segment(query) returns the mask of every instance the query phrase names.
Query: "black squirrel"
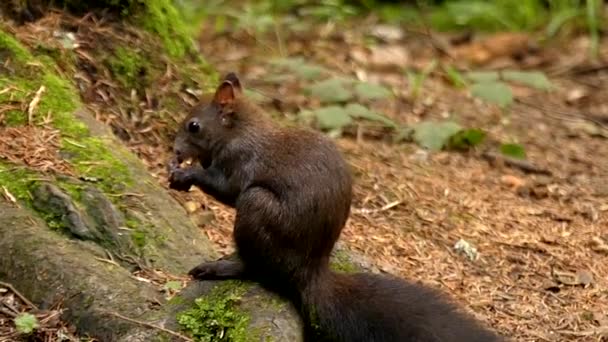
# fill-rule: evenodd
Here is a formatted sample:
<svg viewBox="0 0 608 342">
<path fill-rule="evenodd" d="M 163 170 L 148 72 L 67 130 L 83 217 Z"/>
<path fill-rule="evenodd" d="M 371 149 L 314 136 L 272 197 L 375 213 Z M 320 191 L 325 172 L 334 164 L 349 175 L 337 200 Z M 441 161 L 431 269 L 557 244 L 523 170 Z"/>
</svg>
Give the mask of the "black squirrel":
<svg viewBox="0 0 608 342">
<path fill-rule="evenodd" d="M 306 341 L 367 342 L 380 341 L 461 341 L 478 342 L 503 341 L 501 337 L 490 331 L 434 290 L 390 276 L 367 274 L 338 274 L 329 269 L 330 254 L 349 216 L 352 196 L 352 178 L 347 164 L 333 142 L 320 133 L 311 130 L 281 126 L 265 116 L 260 108 L 245 98 L 241 84 L 235 73 L 229 73 L 223 79 L 213 96 L 197 105 L 180 126 L 174 144 L 174 158 L 169 164 L 170 188 L 187 192 L 193 184 L 224 204 L 237 209 L 233 235 L 239 257 L 235 260 L 222 259 L 198 265 L 188 273 L 196 279 L 253 279 L 289 297 L 300 313 L 304 322 L 304 337 Z M 199 161 L 188 167 L 179 166 L 186 159 Z"/>
</svg>

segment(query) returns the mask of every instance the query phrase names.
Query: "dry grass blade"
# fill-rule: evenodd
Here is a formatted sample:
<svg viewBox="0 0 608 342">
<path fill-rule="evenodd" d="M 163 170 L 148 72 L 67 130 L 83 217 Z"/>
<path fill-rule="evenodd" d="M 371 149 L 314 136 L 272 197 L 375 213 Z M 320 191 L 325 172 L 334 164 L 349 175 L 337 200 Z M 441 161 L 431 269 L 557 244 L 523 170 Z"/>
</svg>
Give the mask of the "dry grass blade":
<svg viewBox="0 0 608 342">
<path fill-rule="evenodd" d="M 29 103 L 27 111 L 28 117 L 28 124 L 32 124 L 33 120 L 33 116 L 36 109 L 41 99 L 42 95 L 45 91 L 46 89 L 44 85 L 42 85 L 35 94 L 35 95 L 31 102 Z"/>
</svg>

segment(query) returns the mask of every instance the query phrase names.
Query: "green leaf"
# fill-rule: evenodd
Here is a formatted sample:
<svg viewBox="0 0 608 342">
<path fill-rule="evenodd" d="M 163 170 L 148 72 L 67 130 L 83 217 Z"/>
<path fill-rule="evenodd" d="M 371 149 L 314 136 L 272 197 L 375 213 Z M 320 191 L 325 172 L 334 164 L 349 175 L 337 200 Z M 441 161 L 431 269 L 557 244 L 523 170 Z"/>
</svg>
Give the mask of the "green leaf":
<svg viewBox="0 0 608 342">
<path fill-rule="evenodd" d="M 15 317 L 14 322 L 18 332 L 21 334 L 29 335 L 37 328 L 39 327 L 38 319 L 33 315 L 29 313 L 23 313 Z"/>
<path fill-rule="evenodd" d="M 416 124 L 413 128 L 413 140 L 421 146 L 430 150 L 439 150 L 443 148 L 452 136 L 461 130 L 461 126 L 456 123 L 451 121 L 439 122 L 428 121 Z"/>
<path fill-rule="evenodd" d="M 502 82 L 483 82 L 474 84 L 471 88 L 471 94 L 487 102 L 496 104 L 501 107 L 506 107 L 513 102 L 513 95 L 511 90 L 509 86 Z"/>
<path fill-rule="evenodd" d="M 525 149 L 522 145 L 518 144 L 510 143 L 504 143 L 506 144 L 501 144 L 500 149 L 501 154 L 514 158 L 519 159 L 524 159 L 526 158 L 526 154 Z"/>
<path fill-rule="evenodd" d="M 384 99 L 389 97 L 392 95 L 391 91 L 384 87 L 383 86 L 366 82 L 360 82 L 355 85 L 355 91 L 358 97 L 363 100 L 369 100 Z"/>
<path fill-rule="evenodd" d="M 280 58 L 271 60 L 270 63 L 271 64 L 289 72 L 296 74 L 296 76 L 302 79 L 309 81 L 314 80 L 319 78 L 326 69 L 320 66 L 308 63 L 301 57 L 295 57 L 291 58 Z"/>
<path fill-rule="evenodd" d="M 528 86 L 541 90 L 548 90 L 552 89 L 552 84 L 543 72 L 537 71 L 528 72 L 526 71 L 521 71 L 507 70 L 502 72 L 502 76 L 504 80 L 522 84 Z"/>
<path fill-rule="evenodd" d="M 486 134 L 482 130 L 478 129 L 465 129 L 467 130 L 462 130 L 451 137 L 449 144 L 450 147 L 456 149 L 467 149 L 478 145 L 482 143 L 485 138 Z"/>
<path fill-rule="evenodd" d="M 344 83 L 341 79 L 335 79 L 331 79 L 325 80 L 312 85 L 309 89 L 312 97 L 318 98 L 321 102 L 326 103 L 332 103 L 345 102 L 351 99 L 354 95 L 350 91 L 345 88 Z"/>
<path fill-rule="evenodd" d="M 179 291 L 182 287 L 182 283 L 179 281 L 169 281 L 164 285 L 164 289 L 169 290 L 175 291 Z"/>
<path fill-rule="evenodd" d="M 292 71 L 297 74 L 297 76 L 305 80 L 309 81 L 317 79 L 321 76 L 325 69 L 319 66 L 313 65 L 304 64 L 302 65 L 297 65 L 291 68 Z"/>
<path fill-rule="evenodd" d="M 498 72 L 492 71 L 474 71 L 466 73 L 466 76 L 469 80 L 477 83 L 492 82 L 497 81 L 499 80 L 499 76 Z"/>
<path fill-rule="evenodd" d="M 314 111 L 316 117 L 317 123 L 320 129 L 329 131 L 333 130 L 340 129 L 351 124 L 352 120 L 348 114 L 343 107 L 337 106 L 329 106 L 320 108 Z"/>
<path fill-rule="evenodd" d="M 395 128 L 397 127 L 397 124 L 393 121 L 389 119 L 382 115 L 372 111 L 368 108 L 360 104 L 354 103 L 349 103 L 345 108 L 346 113 L 353 118 L 357 118 L 364 119 L 371 121 L 381 122 L 388 127 Z"/>
</svg>

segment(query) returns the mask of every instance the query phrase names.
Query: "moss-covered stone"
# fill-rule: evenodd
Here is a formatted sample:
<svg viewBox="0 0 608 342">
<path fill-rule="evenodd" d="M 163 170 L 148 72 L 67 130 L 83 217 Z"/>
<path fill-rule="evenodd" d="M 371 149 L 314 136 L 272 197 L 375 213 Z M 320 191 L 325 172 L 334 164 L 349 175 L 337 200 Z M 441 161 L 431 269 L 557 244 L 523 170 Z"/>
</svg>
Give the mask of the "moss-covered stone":
<svg viewBox="0 0 608 342">
<path fill-rule="evenodd" d="M 350 260 L 350 259 L 348 254 L 343 250 L 337 249 L 333 251 L 332 257 L 330 261 L 330 265 L 331 269 L 338 272 L 349 273 L 355 273 L 361 270 Z"/>
<path fill-rule="evenodd" d="M 109 193 L 114 193 L 122 191 L 129 185 L 133 184 L 133 178 L 127 165 L 115 155 L 115 151 L 111 151 L 108 147 L 109 142 L 109 138 L 99 137 L 83 137 L 75 141 L 69 138 L 64 138 L 61 151 L 64 156 L 71 162 L 81 177 L 85 177 L 89 180 L 96 183 L 105 191 Z"/>
<path fill-rule="evenodd" d="M 248 329 L 250 317 L 247 313 L 238 309 L 238 305 L 242 296 L 247 292 L 247 288 L 242 282 L 236 281 L 226 281 L 212 290 L 210 294 L 206 295 L 195 300 L 194 307 L 183 312 L 177 316 L 177 321 L 183 328 L 187 332 L 198 341 L 212 342 L 225 340 L 236 342 L 252 341 L 256 339 Z"/>
</svg>

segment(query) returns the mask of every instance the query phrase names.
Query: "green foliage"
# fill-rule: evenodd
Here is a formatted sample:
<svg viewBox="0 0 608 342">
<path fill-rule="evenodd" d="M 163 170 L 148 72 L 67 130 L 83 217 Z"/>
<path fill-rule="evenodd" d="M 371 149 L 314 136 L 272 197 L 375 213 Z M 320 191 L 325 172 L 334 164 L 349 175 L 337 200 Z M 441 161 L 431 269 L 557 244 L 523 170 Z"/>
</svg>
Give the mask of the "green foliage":
<svg viewBox="0 0 608 342">
<path fill-rule="evenodd" d="M 511 90 L 509 86 L 502 82 L 483 82 L 472 85 L 471 90 L 472 95 L 481 99 L 487 102 L 492 103 L 504 108 L 510 105 L 513 101 L 513 95 Z"/>
<path fill-rule="evenodd" d="M 411 70 L 407 70 L 406 72 L 408 79 L 410 94 L 415 100 L 419 95 L 425 80 L 427 79 L 430 74 L 434 71 L 437 66 L 437 60 L 434 60 L 426 66 L 421 72 L 416 72 Z"/>
<path fill-rule="evenodd" d="M 510 81 L 516 83 L 522 84 L 528 86 L 541 90 L 548 90 L 552 89 L 552 84 L 548 79 L 545 74 L 539 71 L 531 71 L 531 72 L 511 70 L 506 70 L 501 72 L 502 78 L 506 81 Z"/>
<path fill-rule="evenodd" d="M 483 142 L 486 136 L 486 134 L 482 130 L 473 128 L 474 129 L 468 129 L 462 130 L 455 134 L 449 139 L 448 146 L 454 149 L 465 150 L 469 148 L 477 146 Z"/>
<path fill-rule="evenodd" d="M 450 65 L 443 65 L 443 68 L 446 73 L 447 77 L 455 88 L 462 88 L 466 86 L 467 82 L 465 78 L 457 69 Z"/>
<path fill-rule="evenodd" d="M 388 89 L 380 85 L 366 82 L 360 82 L 355 85 L 354 89 L 358 98 L 364 100 L 368 100 L 385 99 L 391 96 L 392 94 Z"/>
<path fill-rule="evenodd" d="M 430 150 L 435 151 L 442 149 L 449 141 L 450 138 L 461 130 L 461 126 L 455 122 L 449 121 L 440 122 L 428 121 L 421 122 L 412 127 L 413 131 L 413 135 L 412 137 L 415 142 L 421 146 Z"/>
<path fill-rule="evenodd" d="M 363 119 L 383 123 L 387 127 L 396 129 L 398 125 L 393 121 L 382 115 L 376 112 L 370 110 L 369 108 L 357 103 L 350 103 L 344 107 L 346 112 L 350 117 L 358 119 Z"/>
<path fill-rule="evenodd" d="M 344 81 L 340 79 L 336 78 L 331 78 L 326 80 L 318 82 L 312 85 L 309 89 L 311 96 L 319 99 L 323 103 L 334 103 L 345 102 L 352 99 L 353 95 L 351 91 L 347 88 Z"/>
<path fill-rule="evenodd" d="M 239 282 L 229 281 L 215 288 L 209 295 L 196 299 L 194 307 L 177 315 L 177 322 L 197 341 L 213 342 L 218 341 L 232 341 L 237 342 L 246 341 L 248 336 L 251 332 L 247 330 L 250 319 L 248 315 L 238 309 L 240 301 L 246 290 Z"/>
<path fill-rule="evenodd" d="M 499 73 L 495 71 L 473 71 L 466 73 L 466 78 L 473 82 L 480 83 L 486 83 L 498 81 L 500 77 Z"/>
<path fill-rule="evenodd" d="M 503 108 L 508 107 L 513 101 L 513 94 L 511 89 L 506 82 L 514 83 L 534 88 L 540 90 L 548 91 L 553 89 L 553 85 L 543 72 L 537 71 L 504 70 L 500 72 L 492 71 L 474 71 L 466 74 L 466 78 L 473 83 L 470 89 L 473 96 L 481 99 L 489 103 L 495 104 Z"/>
<path fill-rule="evenodd" d="M 326 71 L 323 67 L 316 65 L 308 63 L 301 57 L 294 58 L 286 58 L 276 59 L 270 62 L 279 70 L 276 71 L 282 72 L 283 76 L 286 73 L 290 73 L 294 74 L 299 78 L 303 80 L 308 81 L 318 80 Z"/>
<path fill-rule="evenodd" d="M 526 154 L 525 149 L 522 145 L 513 143 L 505 143 L 500 145 L 500 153 L 506 156 L 518 159 L 524 159 L 526 158 Z"/>
<path fill-rule="evenodd" d="M 352 123 L 352 119 L 344 109 L 343 107 L 334 105 L 332 106 L 322 107 L 314 111 L 317 123 L 319 128 L 323 130 L 335 130 L 340 129 L 351 124 Z"/>
<path fill-rule="evenodd" d="M 23 313 L 18 315 L 18 316 L 14 318 L 14 322 L 17 330 L 20 334 L 28 335 L 32 333 L 32 332 L 39 327 L 39 323 L 37 317 L 29 313 Z"/>
</svg>

